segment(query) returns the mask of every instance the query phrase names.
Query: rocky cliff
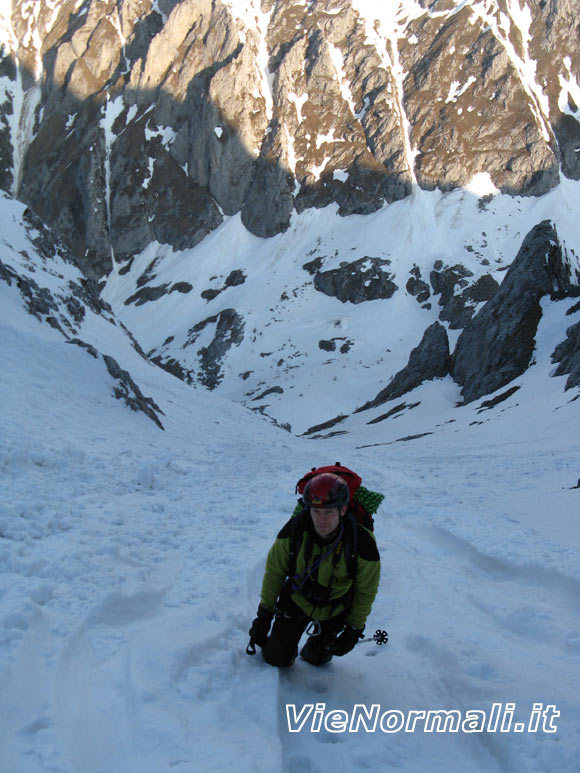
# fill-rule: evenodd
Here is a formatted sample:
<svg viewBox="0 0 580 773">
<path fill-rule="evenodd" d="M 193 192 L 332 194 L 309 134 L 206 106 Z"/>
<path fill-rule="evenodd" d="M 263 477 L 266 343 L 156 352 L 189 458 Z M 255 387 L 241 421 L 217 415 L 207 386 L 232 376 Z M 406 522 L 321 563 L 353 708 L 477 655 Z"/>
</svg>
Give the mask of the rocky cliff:
<svg viewBox="0 0 580 773">
<path fill-rule="evenodd" d="M 292 213 L 336 203 L 341 214 L 366 214 L 409 195 L 414 185 L 447 191 L 466 184 L 480 172 L 488 173 L 498 191 L 537 196 L 556 186 L 561 176 L 580 179 L 580 125 L 577 120 L 580 72 L 578 11 L 576 0 L 417 0 L 384 4 L 376 20 L 362 0 L 128 0 L 66 0 L 50 2 L 16 0 L 1 20 L 0 186 L 30 206 L 57 233 L 83 266 L 99 275 L 110 273 L 114 262 L 122 264 L 153 241 L 183 249 L 197 244 L 228 216 L 239 212 L 251 233 L 266 237 L 287 230 Z"/>
</svg>

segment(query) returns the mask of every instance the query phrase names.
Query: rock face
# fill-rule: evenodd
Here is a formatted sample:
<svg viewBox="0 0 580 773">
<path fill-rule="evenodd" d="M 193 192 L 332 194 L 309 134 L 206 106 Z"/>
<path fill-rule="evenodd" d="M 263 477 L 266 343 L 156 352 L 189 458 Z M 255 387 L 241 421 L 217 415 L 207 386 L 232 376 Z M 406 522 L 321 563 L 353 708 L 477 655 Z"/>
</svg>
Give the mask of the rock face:
<svg viewBox="0 0 580 773">
<path fill-rule="evenodd" d="M 145 397 L 138 386 L 134 381 L 129 372 L 122 369 L 114 358 L 105 354 L 103 358 L 108 371 L 111 376 L 117 383 L 113 390 L 114 395 L 119 399 L 124 401 L 126 405 L 134 411 L 143 413 L 156 423 L 160 430 L 164 428 L 158 416 L 159 413 L 163 413 L 159 407 L 152 398 Z"/>
<path fill-rule="evenodd" d="M 207 389 L 213 389 L 219 384 L 223 377 L 221 370 L 221 364 L 225 355 L 233 345 L 239 345 L 243 340 L 244 322 L 241 316 L 233 309 L 225 309 L 217 315 L 210 317 L 195 325 L 188 333 L 188 339 L 185 346 L 193 346 L 205 329 L 215 324 L 215 332 L 209 344 L 198 349 L 198 356 L 200 364 L 198 379 Z"/>
<path fill-rule="evenodd" d="M 435 321 L 425 332 L 419 345 L 411 352 L 407 366 L 396 374 L 387 386 L 372 400 L 360 407 L 357 412 L 367 410 L 399 397 L 415 388 L 427 380 L 444 377 L 450 373 L 450 353 L 447 332 L 441 323 Z"/>
<path fill-rule="evenodd" d="M 409 195 L 413 185 L 446 191 L 465 184 L 478 172 L 488 172 L 498 190 L 538 196 L 558 184 L 559 173 L 580 180 L 580 125 L 574 95 L 580 72 L 576 0 L 521 0 L 517 16 L 503 3 L 466 4 L 458 0 L 420 0 L 412 15 L 393 14 L 377 26 L 369 6 L 356 0 L 312 0 L 307 5 L 280 0 L 252 0 L 243 6 L 223 0 L 64 0 L 54 5 L 16 0 L 0 17 L 0 186 L 25 202 L 58 234 L 84 269 L 99 276 L 110 272 L 114 262 L 124 263 L 154 240 L 181 249 L 195 245 L 228 216 L 239 212 L 247 229 L 264 238 L 286 230 L 293 212 L 335 203 L 340 214 L 366 214 Z"/>
<path fill-rule="evenodd" d="M 453 356 L 453 378 L 461 385 L 463 398 L 468 402 L 495 391 L 523 373 L 530 364 L 534 350 L 536 330 L 541 316 L 540 299 L 547 294 L 566 295 L 572 288 L 570 264 L 563 255 L 556 231 L 551 222 L 544 221 L 532 229 L 525 239 L 514 261 L 510 267 L 500 287 L 491 299 L 471 321 L 460 335 Z"/>
<path fill-rule="evenodd" d="M 497 23 L 503 12 L 498 4 L 488 14 L 468 6 L 446 17 L 428 13 L 410 24 L 409 31 L 414 37 L 412 46 L 408 37 L 400 55 L 408 70 L 405 105 L 411 126 L 411 142 L 420 150 L 415 163 L 417 179 L 421 187 L 448 190 L 467 183 L 482 154 L 486 157 L 486 168 L 498 188 L 504 192 L 528 195 L 541 195 L 558 183 L 557 144 L 553 130 L 539 103 L 540 89 L 530 94 L 519 67 L 530 54 L 514 18 L 508 21 L 507 30 Z M 445 10 L 457 3 L 429 3 L 429 11 Z M 462 59 L 462 66 L 458 67 L 458 53 Z M 539 16 L 535 2 L 533 14 Z"/>
<path fill-rule="evenodd" d="M 566 340 L 556 347 L 552 355 L 552 361 L 560 364 L 553 375 L 560 376 L 568 374 L 568 378 L 566 382 L 565 389 L 569 389 L 580 384 L 580 321 L 574 325 L 568 328 L 566 332 L 567 336 Z"/>
<path fill-rule="evenodd" d="M 480 303 L 488 301 L 499 287 L 497 281 L 490 275 L 483 275 L 470 286 L 465 277 L 472 277 L 473 273 L 461 265 L 441 270 L 434 269 L 430 274 L 431 284 L 435 295 L 440 294 L 439 305 L 443 307 L 439 315 L 440 319 L 449 322 L 450 329 L 463 329 L 472 318 L 475 306 Z M 461 292 L 455 293 L 456 286 L 461 287 Z"/>
<path fill-rule="evenodd" d="M 399 287 L 392 281 L 392 276 L 383 269 L 390 264 L 390 260 L 365 257 L 349 263 L 345 262 L 338 268 L 326 271 L 316 271 L 314 275 L 314 284 L 315 288 L 326 295 L 338 298 L 343 303 L 348 302 L 356 304 L 372 300 L 391 298 Z"/>
</svg>

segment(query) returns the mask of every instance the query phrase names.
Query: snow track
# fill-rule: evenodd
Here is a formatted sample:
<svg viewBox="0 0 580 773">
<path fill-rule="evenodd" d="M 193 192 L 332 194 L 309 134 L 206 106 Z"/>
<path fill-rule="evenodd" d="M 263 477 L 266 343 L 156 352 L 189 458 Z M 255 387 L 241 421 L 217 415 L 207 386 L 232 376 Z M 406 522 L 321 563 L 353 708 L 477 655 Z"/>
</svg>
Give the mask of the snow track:
<svg viewBox="0 0 580 773">
<path fill-rule="evenodd" d="M 531 514 L 527 526 L 516 511 L 502 512 L 511 480 L 521 479 L 529 466 L 530 444 L 513 447 L 509 456 L 483 446 L 463 449 L 461 472 L 447 442 L 437 435 L 393 449 L 358 451 L 358 465 L 371 486 L 388 494 L 375 525 L 383 562 L 381 587 L 366 632 L 385 627 L 391 639 L 384 649 L 368 643 L 319 670 L 299 660 L 283 673 L 245 655 L 248 627 L 255 612 L 266 552 L 292 506 L 295 475 L 319 456 L 353 463 L 348 439 L 332 444 L 299 441 L 222 402 L 215 411 L 209 402 L 185 424 L 188 408 L 173 419 L 167 409 L 168 432 L 162 433 L 143 417 L 127 432 L 113 403 L 114 422 L 105 430 L 86 404 L 85 419 L 93 429 L 57 426 L 35 447 L 15 436 L 0 458 L 0 472 L 11 493 L 3 508 L 0 548 L 3 568 L 0 608 L 0 706 L 7 740 L 0 749 L 0 769 L 22 773 L 117 773 L 208 770 L 318 772 L 393 768 L 409 771 L 574 771 L 580 746 L 576 682 L 580 658 L 578 551 L 558 537 L 534 509 L 534 489 L 519 504 Z M 515 719 L 525 721 L 534 703 L 555 704 L 560 712 L 557 733 L 425 733 L 344 732 L 289 732 L 285 705 L 324 704 L 327 711 L 379 704 L 382 711 L 487 710 L 495 703 L 516 703 Z M 564 456 L 554 451 L 542 460 L 562 514 L 575 493 L 560 485 L 570 474 Z M 164 410 L 191 392 L 170 380 Z M 255 470 L 280 487 L 255 487 Z M 498 484 L 491 491 L 477 475 L 481 468 Z"/>
<path fill-rule="evenodd" d="M 437 526 L 408 526 L 390 522 L 390 541 L 397 546 L 396 556 L 389 554 L 382 596 L 376 605 L 387 612 L 392 639 L 384 650 L 367 643 L 359 646 L 348 658 L 336 659 L 327 667 L 316 669 L 298 660 L 294 668 L 280 674 L 280 725 L 285 771 L 295 773 L 351 769 L 353 761 L 362 770 L 388 765 L 401 770 L 447 770 L 452 748 L 453 770 L 517 772 L 524 770 L 548 770 L 555 754 L 563 770 L 574 770 L 574 759 L 561 754 L 556 736 L 521 733 L 443 734 L 422 732 L 420 720 L 414 733 L 367 733 L 360 727 L 357 733 L 312 732 L 312 714 L 301 733 L 289 733 L 285 707 L 292 703 L 298 712 L 305 704 L 324 705 L 325 711 L 344 710 L 351 717 L 355 704 L 381 704 L 380 713 L 393 710 L 405 713 L 423 709 L 465 711 L 490 708 L 494 702 L 515 703 L 515 720 L 527 723 L 533 703 L 551 704 L 557 684 L 561 728 L 580 742 L 573 720 L 577 701 L 576 688 L 570 681 L 570 669 L 579 667 L 580 643 L 577 619 L 579 591 L 577 580 L 537 567 L 523 567 L 483 554 L 464 540 Z"/>
</svg>

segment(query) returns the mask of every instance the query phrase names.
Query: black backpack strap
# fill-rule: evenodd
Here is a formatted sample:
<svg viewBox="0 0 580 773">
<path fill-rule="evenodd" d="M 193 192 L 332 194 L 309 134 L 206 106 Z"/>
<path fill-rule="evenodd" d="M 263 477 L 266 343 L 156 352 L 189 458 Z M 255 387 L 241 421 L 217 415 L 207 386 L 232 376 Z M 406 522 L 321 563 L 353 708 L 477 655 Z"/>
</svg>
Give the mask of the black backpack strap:
<svg viewBox="0 0 580 773">
<path fill-rule="evenodd" d="M 348 572 L 353 582 L 356 577 L 357 569 L 358 547 L 358 525 L 351 509 L 347 513 L 344 517 L 345 523 L 345 534 L 343 540 L 343 548 Z M 288 566 L 288 576 L 293 577 L 296 572 L 296 564 L 309 514 L 308 508 L 304 508 L 301 512 L 294 516 L 290 521 L 289 557 Z"/>
<path fill-rule="evenodd" d="M 349 576 L 353 581 L 356 579 L 358 559 L 358 535 L 359 537 L 358 526 L 355 516 L 350 508 L 345 517 L 345 534 L 343 548 Z"/>
<path fill-rule="evenodd" d="M 302 539 L 309 515 L 309 509 L 303 508 L 301 512 L 294 516 L 290 521 L 289 555 L 287 576 L 293 578 L 296 572 L 296 567 L 297 557 L 302 543 Z"/>
</svg>

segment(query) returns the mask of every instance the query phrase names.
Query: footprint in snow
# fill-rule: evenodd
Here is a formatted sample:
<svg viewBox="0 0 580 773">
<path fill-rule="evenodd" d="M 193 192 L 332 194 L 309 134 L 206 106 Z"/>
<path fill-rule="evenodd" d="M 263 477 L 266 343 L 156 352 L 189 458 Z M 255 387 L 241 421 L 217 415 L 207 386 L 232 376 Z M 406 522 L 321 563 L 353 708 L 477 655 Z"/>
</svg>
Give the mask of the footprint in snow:
<svg viewBox="0 0 580 773">
<path fill-rule="evenodd" d="M 289 773 L 315 773 L 316 768 L 313 762 L 310 758 L 302 756 L 297 756 L 289 758 L 287 769 Z"/>
</svg>

